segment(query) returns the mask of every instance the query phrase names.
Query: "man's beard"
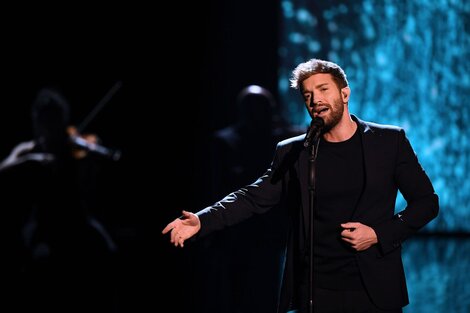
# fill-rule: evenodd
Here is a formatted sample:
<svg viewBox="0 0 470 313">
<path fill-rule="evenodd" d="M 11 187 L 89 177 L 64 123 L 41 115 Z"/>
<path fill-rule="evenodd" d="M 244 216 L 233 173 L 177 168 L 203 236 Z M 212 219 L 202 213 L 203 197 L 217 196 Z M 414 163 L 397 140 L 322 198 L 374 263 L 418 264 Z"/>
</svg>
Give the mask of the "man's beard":
<svg viewBox="0 0 470 313">
<path fill-rule="evenodd" d="M 325 133 L 329 131 L 335 127 L 341 120 L 342 116 L 344 112 L 344 105 L 341 99 L 339 98 L 334 101 L 333 105 L 330 106 L 330 113 L 324 120 L 325 124 L 323 128 L 323 133 Z"/>
</svg>

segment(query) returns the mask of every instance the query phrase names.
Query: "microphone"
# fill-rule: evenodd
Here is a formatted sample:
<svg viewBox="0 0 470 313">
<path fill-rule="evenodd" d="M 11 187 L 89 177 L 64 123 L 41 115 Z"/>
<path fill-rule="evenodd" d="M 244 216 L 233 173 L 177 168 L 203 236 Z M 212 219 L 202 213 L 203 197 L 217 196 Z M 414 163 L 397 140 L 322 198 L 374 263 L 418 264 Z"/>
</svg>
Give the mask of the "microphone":
<svg viewBox="0 0 470 313">
<path fill-rule="evenodd" d="M 94 153 L 101 156 L 114 161 L 118 161 L 119 160 L 121 156 L 121 152 L 120 150 L 116 150 L 105 147 L 98 144 L 89 142 L 82 138 L 78 136 L 70 136 L 70 141 L 72 145 L 74 147 L 82 149 L 91 153 Z"/>
<path fill-rule="evenodd" d="M 318 117 L 316 117 L 312 119 L 312 120 L 309 128 L 308 128 L 304 143 L 304 147 L 306 148 L 312 145 L 313 143 L 314 138 L 318 138 L 318 134 L 319 135 L 321 130 L 324 126 L 324 122 L 322 118 Z"/>
</svg>

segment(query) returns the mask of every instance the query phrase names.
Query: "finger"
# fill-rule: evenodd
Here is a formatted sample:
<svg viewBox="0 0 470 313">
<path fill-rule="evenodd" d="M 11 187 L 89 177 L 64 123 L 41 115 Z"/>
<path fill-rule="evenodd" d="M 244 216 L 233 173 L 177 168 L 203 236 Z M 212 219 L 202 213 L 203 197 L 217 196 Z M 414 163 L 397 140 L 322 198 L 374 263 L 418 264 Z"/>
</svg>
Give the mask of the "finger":
<svg viewBox="0 0 470 313">
<path fill-rule="evenodd" d="M 362 224 L 358 222 L 346 222 L 348 223 L 343 223 L 342 222 L 341 227 L 346 228 L 356 228 L 360 226 Z"/>
<path fill-rule="evenodd" d="M 353 239 L 348 238 L 344 237 L 342 237 L 342 240 L 351 244 L 352 246 L 353 244 Z"/>
<path fill-rule="evenodd" d="M 183 209 L 182 214 L 184 218 L 185 219 L 190 218 L 191 215 L 190 212 L 184 210 Z"/>
<path fill-rule="evenodd" d="M 180 244 L 180 240 L 184 237 L 178 232 L 174 231 L 173 233 L 172 231 L 172 242 L 176 245 L 174 246 L 178 246 Z"/>
<path fill-rule="evenodd" d="M 341 224 L 341 227 L 345 228 L 347 230 L 351 231 L 355 231 L 360 225 L 360 223 L 356 223 L 351 222 L 347 223 Z"/>
<path fill-rule="evenodd" d="M 352 232 L 348 229 L 344 230 L 341 233 L 342 238 L 354 239 L 352 238 L 354 238 Z"/>
<path fill-rule="evenodd" d="M 71 125 L 66 128 L 67 133 L 71 136 L 77 135 L 78 133 L 78 131 L 76 127 Z"/>
<path fill-rule="evenodd" d="M 162 231 L 162 234 L 166 234 L 166 233 L 174 228 L 174 222 L 169 223 Z"/>
<path fill-rule="evenodd" d="M 183 247 L 185 239 L 183 235 L 179 233 L 176 236 L 175 234 L 174 242 L 175 246 L 179 246 Z"/>
<path fill-rule="evenodd" d="M 98 141 L 98 137 L 96 135 L 92 134 L 83 134 L 82 137 L 87 141 L 91 143 L 97 143 Z"/>
<path fill-rule="evenodd" d="M 173 243 L 177 243 L 178 239 L 179 239 L 180 235 L 174 228 L 171 233 L 171 242 Z"/>
</svg>

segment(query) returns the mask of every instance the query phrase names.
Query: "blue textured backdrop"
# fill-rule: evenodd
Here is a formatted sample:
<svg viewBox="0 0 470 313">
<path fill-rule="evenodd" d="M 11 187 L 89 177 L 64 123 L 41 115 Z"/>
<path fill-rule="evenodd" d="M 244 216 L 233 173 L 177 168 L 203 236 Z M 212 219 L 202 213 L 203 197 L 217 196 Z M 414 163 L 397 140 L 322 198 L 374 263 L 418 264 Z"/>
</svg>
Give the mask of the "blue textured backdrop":
<svg viewBox="0 0 470 313">
<path fill-rule="evenodd" d="M 470 169 L 470 127 L 470 106 L 468 102 L 470 94 L 470 35 L 470 4 L 462 0 L 442 0 L 434 1 L 414 0 L 397 2 L 389 0 L 379 2 L 370 0 L 352 1 L 327 1 L 287 0 L 282 2 L 281 45 L 279 49 L 281 64 L 279 83 L 280 96 L 285 108 L 284 114 L 294 125 L 307 126 L 310 119 L 304 109 L 300 94 L 288 87 L 290 71 L 299 63 L 313 57 L 328 59 L 341 65 L 347 73 L 351 87 L 350 111 L 364 119 L 380 123 L 400 125 L 405 129 L 418 157 L 432 180 L 440 198 L 441 212 L 438 217 L 422 231 L 456 232 L 470 232 L 470 181 L 468 177 Z M 397 210 L 403 209 L 404 203 L 400 195 L 397 204 Z"/>
</svg>

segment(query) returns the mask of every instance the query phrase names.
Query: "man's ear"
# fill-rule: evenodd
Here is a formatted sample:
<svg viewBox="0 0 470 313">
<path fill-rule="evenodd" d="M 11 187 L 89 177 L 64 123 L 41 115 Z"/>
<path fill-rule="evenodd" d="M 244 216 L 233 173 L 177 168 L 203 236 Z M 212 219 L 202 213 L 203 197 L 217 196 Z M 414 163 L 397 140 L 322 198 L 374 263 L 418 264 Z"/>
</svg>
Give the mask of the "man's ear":
<svg viewBox="0 0 470 313">
<path fill-rule="evenodd" d="M 350 88 L 349 87 L 345 87 L 341 89 L 341 94 L 343 102 L 345 103 L 349 101 L 350 92 Z"/>
</svg>

